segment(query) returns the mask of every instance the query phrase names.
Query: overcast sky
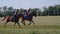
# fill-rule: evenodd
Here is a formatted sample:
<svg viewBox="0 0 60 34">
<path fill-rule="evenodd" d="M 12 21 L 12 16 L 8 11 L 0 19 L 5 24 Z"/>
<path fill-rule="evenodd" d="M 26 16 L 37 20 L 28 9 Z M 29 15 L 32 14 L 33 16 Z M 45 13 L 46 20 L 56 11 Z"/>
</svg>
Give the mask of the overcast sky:
<svg viewBox="0 0 60 34">
<path fill-rule="evenodd" d="M 0 7 L 6 6 L 10 7 L 11 6 L 14 8 L 22 8 L 26 9 L 31 8 L 38 8 L 47 7 L 53 5 L 51 6 L 60 4 L 60 0 L 0 0 Z"/>
</svg>

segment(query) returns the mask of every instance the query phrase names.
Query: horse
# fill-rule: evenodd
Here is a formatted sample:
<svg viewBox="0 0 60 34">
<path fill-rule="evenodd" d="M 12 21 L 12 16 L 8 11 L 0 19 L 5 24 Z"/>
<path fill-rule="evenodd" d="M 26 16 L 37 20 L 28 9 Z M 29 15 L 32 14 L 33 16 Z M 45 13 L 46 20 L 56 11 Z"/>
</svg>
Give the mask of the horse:
<svg viewBox="0 0 60 34">
<path fill-rule="evenodd" d="M 5 16 L 3 20 L 2 20 L 3 22 L 6 18 L 7 19 L 4 25 L 5 28 L 6 26 L 6 24 L 10 22 L 14 22 L 14 28 L 17 22 L 18 25 L 20 29 L 21 27 L 19 23 L 19 19 L 21 15 L 19 13 L 18 16 L 17 14 L 15 18 L 12 16 Z"/>
<path fill-rule="evenodd" d="M 20 16 L 23 17 L 21 19 L 23 24 L 26 25 L 25 22 L 25 20 L 28 20 L 30 23 L 28 25 L 32 24 L 31 23 L 31 22 L 35 25 L 34 21 L 33 20 L 33 16 L 37 17 L 35 16 L 37 16 L 36 13 L 38 12 L 34 11 L 28 15 L 28 18 L 24 18 L 24 15 Z"/>
<path fill-rule="evenodd" d="M 15 26 L 16 22 L 20 28 L 19 21 L 20 16 L 22 21 L 21 22 L 25 25 L 26 25 L 25 22 L 25 20 L 28 20 L 30 23 L 28 25 L 32 24 L 31 23 L 32 21 L 35 26 L 35 24 L 33 20 L 33 16 L 37 17 L 35 16 L 37 16 L 36 13 L 38 12 L 34 11 L 32 12 L 28 15 L 28 19 L 24 18 L 24 15 L 22 14 L 18 14 L 16 18 L 18 19 L 13 20 L 13 17 L 12 16 L 8 16 L 4 17 L 5 18 L 1 21 L 3 21 L 7 18 L 5 25 L 5 27 L 7 23 L 10 22 L 10 21 L 15 23 L 14 26 Z"/>
</svg>

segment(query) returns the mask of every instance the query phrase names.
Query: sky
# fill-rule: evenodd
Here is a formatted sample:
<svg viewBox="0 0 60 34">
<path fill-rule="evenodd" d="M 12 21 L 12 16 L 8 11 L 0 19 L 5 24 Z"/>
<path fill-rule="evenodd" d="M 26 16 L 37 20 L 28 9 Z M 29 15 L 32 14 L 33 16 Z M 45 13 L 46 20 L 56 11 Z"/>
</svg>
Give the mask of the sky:
<svg viewBox="0 0 60 34">
<path fill-rule="evenodd" d="M 0 7 L 6 6 L 11 7 L 12 6 L 14 8 L 19 8 L 17 9 L 21 8 L 25 9 L 34 8 L 41 8 L 45 7 L 52 6 L 60 4 L 60 0 L 0 0 Z"/>
</svg>

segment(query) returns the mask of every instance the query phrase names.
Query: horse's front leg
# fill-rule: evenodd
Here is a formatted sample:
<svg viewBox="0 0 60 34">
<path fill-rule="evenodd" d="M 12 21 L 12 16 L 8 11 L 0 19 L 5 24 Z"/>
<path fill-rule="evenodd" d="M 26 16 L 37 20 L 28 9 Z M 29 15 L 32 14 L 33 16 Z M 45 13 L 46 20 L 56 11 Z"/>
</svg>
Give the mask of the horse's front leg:
<svg viewBox="0 0 60 34">
<path fill-rule="evenodd" d="M 31 21 L 28 22 L 30 22 L 28 25 L 32 24 L 31 23 Z"/>
<path fill-rule="evenodd" d="M 22 22 L 25 26 L 26 25 L 24 20 L 22 20 Z"/>
<path fill-rule="evenodd" d="M 35 25 L 34 21 L 32 19 L 33 24 Z"/>
</svg>

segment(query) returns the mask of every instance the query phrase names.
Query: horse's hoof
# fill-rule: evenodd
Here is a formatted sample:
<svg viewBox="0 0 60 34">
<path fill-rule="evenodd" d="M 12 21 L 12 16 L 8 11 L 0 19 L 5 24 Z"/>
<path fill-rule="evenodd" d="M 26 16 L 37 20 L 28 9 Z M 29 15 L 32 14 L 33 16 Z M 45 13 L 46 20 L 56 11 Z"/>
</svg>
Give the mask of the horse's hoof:
<svg viewBox="0 0 60 34">
<path fill-rule="evenodd" d="M 25 23 L 24 27 L 26 25 Z"/>
<path fill-rule="evenodd" d="M 26 25 L 25 23 L 24 26 Z"/>
</svg>

